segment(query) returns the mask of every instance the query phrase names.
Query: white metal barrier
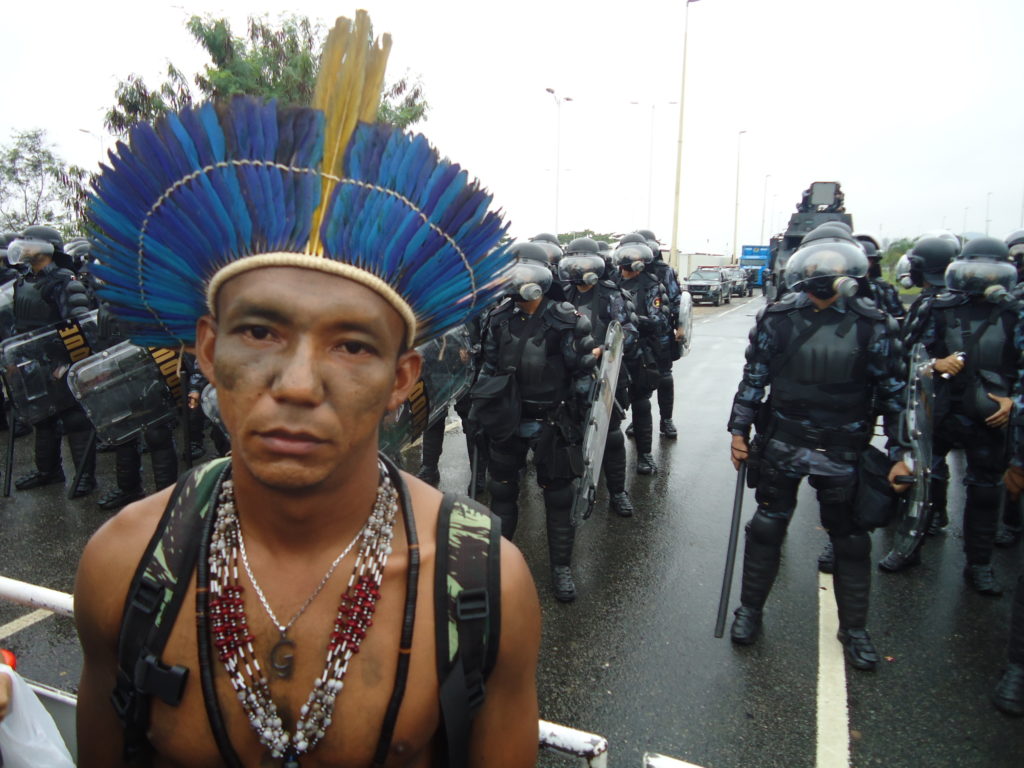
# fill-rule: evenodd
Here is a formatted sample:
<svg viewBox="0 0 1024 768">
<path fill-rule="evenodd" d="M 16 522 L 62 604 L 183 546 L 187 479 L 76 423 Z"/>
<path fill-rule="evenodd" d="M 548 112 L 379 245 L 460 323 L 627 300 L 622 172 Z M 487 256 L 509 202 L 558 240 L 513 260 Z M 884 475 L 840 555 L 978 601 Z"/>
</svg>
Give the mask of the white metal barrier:
<svg viewBox="0 0 1024 768">
<path fill-rule="evenodd" d="M 559 753 L 577 759 L 591 768 L 607 768 L 608 758 L 608 742 L 604 737 L 562 725 L 541 720 L 539 724 L 539 744 L 541 749 Z M 73 616 L 73 595 L 0 576 L 0 598 L 34 608 L 49 610 L 64 616 Z M 53 716 L 73 758 L 77 754 L 75 734 L 74 717 L 75 696 L 38 683 L 27 681 Z M 649 753 L 644 755 L 644 768 L 699 768 L 692 764 L 672 759 L 658 754 Z"/>
</svg>

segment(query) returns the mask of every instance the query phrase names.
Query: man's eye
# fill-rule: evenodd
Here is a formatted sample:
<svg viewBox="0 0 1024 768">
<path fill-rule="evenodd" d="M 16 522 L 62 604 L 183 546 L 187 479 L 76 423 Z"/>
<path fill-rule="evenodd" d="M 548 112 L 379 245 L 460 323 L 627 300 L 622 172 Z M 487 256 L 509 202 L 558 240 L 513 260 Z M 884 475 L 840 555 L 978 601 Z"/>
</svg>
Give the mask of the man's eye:
<svg viewBox="0 0 1024 768">
<path fill-rule="evenodd" d="M 270 336 L 270 330 L 263 326 L 248 326 L 243 329 L 243 333 L 256 340 L 267 340 Z"/>
<path fill-rule="evenodd" d="M 349 354 L 357 354 L 368 353 L 372 351 L 370 347 L 364 343 L 353 341 L 347 341 L 349 342 L 344 342 L 340 345 L 343 350 Z"/>
</svg>

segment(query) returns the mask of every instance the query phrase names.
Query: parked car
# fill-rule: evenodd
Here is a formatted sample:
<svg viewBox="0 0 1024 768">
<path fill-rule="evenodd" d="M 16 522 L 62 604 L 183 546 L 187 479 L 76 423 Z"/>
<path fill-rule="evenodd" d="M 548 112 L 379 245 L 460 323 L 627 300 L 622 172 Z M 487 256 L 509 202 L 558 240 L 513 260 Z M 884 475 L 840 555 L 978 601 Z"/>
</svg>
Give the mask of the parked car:
<svg viewBox="0 0 1024 768">
<path fill-rule="evenodd" d="M 708 267 L 701 267 L 692 273 L 686 281 L 688 290 L 694 303 L 709 302 L 716 306 L 731 302 L 731 284 L 724 274 L 722 268 Z"/>
<path fill-rule="evenodd" d="M 747 294 L 747 276 L 745 270 L 739 267 L 734 266 L 724 268 L 723 271 L 727 278 L 730 282 L 732 295 L 742 297 Z"/>
</svg>

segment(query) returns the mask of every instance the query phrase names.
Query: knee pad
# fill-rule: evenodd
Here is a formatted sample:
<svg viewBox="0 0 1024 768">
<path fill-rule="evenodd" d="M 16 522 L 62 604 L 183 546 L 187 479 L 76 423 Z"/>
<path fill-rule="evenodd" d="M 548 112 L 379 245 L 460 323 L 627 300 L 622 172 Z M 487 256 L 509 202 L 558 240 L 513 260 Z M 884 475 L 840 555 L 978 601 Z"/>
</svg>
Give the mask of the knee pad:
<svg viewBox="0 0 1024 768">
<path fill-rule="evenodd" d="M 865 531 L 832 538 L 833 545 L 836 558 L 849 561 L 864 560 L 870 558 L 871 546 L 871 541 L 869 536 Z"/>
<path fill-rule="evenodd" d="M 671 369 L 671 363 L 669 363 L 668 370 L 662 369 L 661 372 L 661 378 L 659 382 L 659 388 L 666 387 L 674 387 L 674 381 Z"/>
<path fill-rule="evenodd" d="M 982 485 L 968 484 L 966 488 L 966 506 L 981 509 L 993 509 L 997 508 L 1001 501 L 1003 490 L 1002 486 L 990 485 Z"/>
<path fill-rule="evenodd" d="M 166 424 L 151 427 L 145 431 L 144 437 L 147 447 L 151 450 L 155 450 L 173 445 L 173 433 L 170 425 Z"/>
<path fill-rule="evenodd" d="M 543 488 L 543 496 L 546 507 L 553 509 L 567 509 L 571 507 L 574 496 L 571 484 L 561 483 L 553 483 Z"/>
<path fill-rule="evenodd" d="M 625 445 L 625 439 L 621 430 L 617 428 L 608 432 L 605 450 L 605 456 L 614 455 L 618 454 L 624 451 Z"/>
<path fill-rule="evenodd" d="M 788 526 L 788 519 L 779 517 L 769 517 L 760 507 L 746 527 L 747 535 L 752 541 L 762 545 L 776 547 L 781 546 L 786 534 Z"/>
<path fill-rule="evenodd" d="M 492 476 L 489 480 L 488 485 L 488 489 L 492 499 L 494 502 L 515 503 L 518 496 L 518 485 L 513 482 L 506 480 L 499 480 Z"/>
</svg>

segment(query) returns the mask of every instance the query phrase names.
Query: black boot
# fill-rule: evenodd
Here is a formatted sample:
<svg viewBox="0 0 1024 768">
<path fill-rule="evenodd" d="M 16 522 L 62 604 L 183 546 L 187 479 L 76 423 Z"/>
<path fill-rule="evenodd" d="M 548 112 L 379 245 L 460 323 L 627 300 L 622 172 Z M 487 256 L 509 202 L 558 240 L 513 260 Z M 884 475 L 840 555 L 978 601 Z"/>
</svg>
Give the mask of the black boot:
<svg viewBox="0 0 1024 768">
<path fill-rule="evenodd" d="M 615 494 L 610 494 L 609 499 L 609 503 L 610 507 L 614 513 L 621 517 L 632 517 L 635 511 L 629 495 L 627 491 L 623 491 Z"/>
<path fill-rule="evenodd" d="M 103 510 L 113 510 L 122 508 L 127 505 L 144 497 L 143 489 L 140 487 L 132 490 L 123 490 L 120 488 L 114 488 L 100 496 L 97 502 L 98 507 Z"/>
<path fill-rule="evenodd" d="M 980 594 L 991 596 L 1001 596 L 1003 589 L 995 574 L 992 564 L 968 564 L 965 568 L 963 573 L 965 580 L 972 589 Z"/>
<path fill-rule="evenodd" d="M 625 430 L 625 436 L 631 439 L 635 437 L 635 431 L 632 422 Z"/>
<path fill-rule="evenodd" d="M 178 457 L 172 434 L 168 428 L 166 434 L 161 434 L 157 441 L 147 440 L 151 450 L 150 457 L 154 480 L 154 490 L 158 491 L 175 484 L 178 478 Z"/>
<path fill-rule="evenodd" d="M 753 644 L 760 634 L 762 619 L 762 610 L 775 579 L 779 568 L 781 547 L 787 527 L 786 521 L 767 516 L 760 507 L 746 527 L 742 582 L 740 598 L 741 606 L 734 612 L 735 618 L 729 635 L 734 643 L 745 645 Z"/>
<path fill-rule="evenodd" d="M 898 552 L 894 549 L 889 551 L 878 563 L 878 568 L 883 571 L 893 573 L 905 570 L 918 565 L 921 563 L 921 546 L 917 545 L 910 555 L 904 555 Z"/>
<path fill-rule="evenodd" d="M 762 628 L 762 610 L 742 605 L 733 612 L 735 617 L 730 630 L 730 638 L 733 643 L 741 645 L 751 645 L 756 642 Z"/>
<path fill-rule="evenodd" d="M 572 602 L 576 597 L 576 590 L 571 570 L 571 562 L 575 531 L 571 522 L 572 487 L 568 485 L 545 488 L 543 493 L 545 502 L 547 533 L 554 594 L 555 598 L 561 602 Z"/>
<path fill-rule="evenodd" d="M 644 475 L 651 475 L 657 472 L 657 466 L 651 453 L 638 454 L 636 468 L 637 474 Z"/>
<path fill-rule="evenodd" d="M 437 488 L 440 481 L 440 475 L 438 466 L 442 450 L 445 431 L 445 418 L 440 418 L 424 432 L 422 439 L 422 448 L 421 467 L 416 477 Z"/>
<path fill-rule="evenodd" d="M 70 498 L 79 498 L 87 495 L 95 491 L 97 484 L 95 476 L 95 454 L 94 435 L 89 431 L 77 431 L 68 433 L 67 438 L 78 478 L 78 483 L 71 493 Z"/>
<path fill-rule="evenodd" d="M 678 435 L 678 431 L 673 422 L 672 419 L 661 419 L 660 424 L 660 433 L 667 438 L 672 439 L 677 439 Z"/>
<path fill-rule="evenodd" d="M 35 453 L 36 469 L 16 479 L 14 484 L 18 490 L 26 490 L 52 484 L 64 482 L 65 478 L 62 468 L 61 455 L 60 435 L 56 418 L 49 418 L 37 423 L 35 430 Z"/>
<path fill-rule="evenodd" d="M 992 698 L 993 702 L 998 709 L 1006 714 L 1019 717 L 1024 715 L 1024 664 L 1009 664 L 993 691 Z"/>
<path fill-rule="evenodd" d="M 1020 500 L 1015 501 L 1010 498 L 1009 494 L 1004 492 L 1005 496 L 1002 519 L 994 541 L 995 546 L 1004 548 L 1014 546 L 1020 541 L 1024 524 L 1021 514 Z"/>
<path fill-rule="evenodd" d="M 932 537 L 941 533 L 949 522 L 947 507 L 947 500 L 948 478 L 935 478 L 930 481 L 929 492 L 929 511 L 930 517 L 926 534 Z"/>
<path fill-rule="evenodd" d="M 434 487 L 438 487 L 440 480 L 440 475 L 438 467 L 424 464 L 420 468 L 416 473 L 416 477 Z"/>
<path fill-rule="evenodd" d="M 964 572 L 964 577 L 972 588 L 978 593 L 993 596 L 1002 594 L 1002 587 L 996 579 L 991 563 L 998 517 L 998 510 L 1003 488 L 996 486 L 981 486 L 969 485 L 966 489 L 966 497 L 964 515 L 964 550 L 967 562 Z"/>
<path fill-rule="evenodd" d="M 857 532 L 844 536 L 832 537 L 835 559 L 834 587 L 840 626 L 838 638 L 844 647 L 845 654 L 851 665 L 860 670 L 873 670 L 877 664 L 879 657 L 866 630 L 871 578 L 870 539 L 867 533 Z"/>
</svg>

